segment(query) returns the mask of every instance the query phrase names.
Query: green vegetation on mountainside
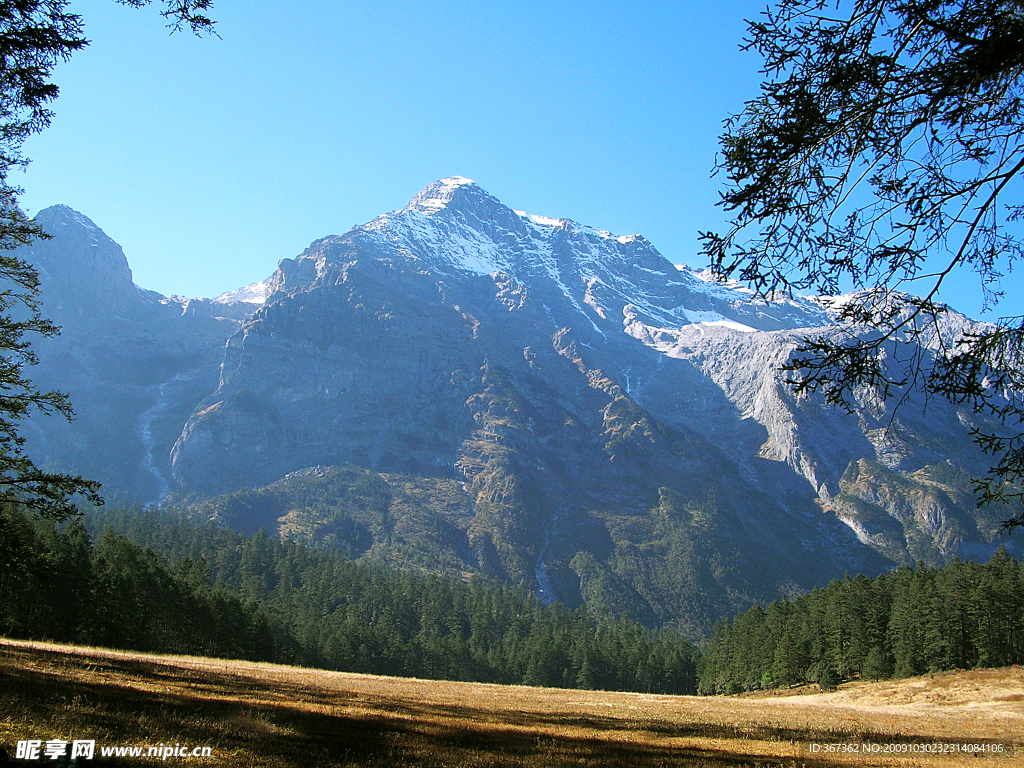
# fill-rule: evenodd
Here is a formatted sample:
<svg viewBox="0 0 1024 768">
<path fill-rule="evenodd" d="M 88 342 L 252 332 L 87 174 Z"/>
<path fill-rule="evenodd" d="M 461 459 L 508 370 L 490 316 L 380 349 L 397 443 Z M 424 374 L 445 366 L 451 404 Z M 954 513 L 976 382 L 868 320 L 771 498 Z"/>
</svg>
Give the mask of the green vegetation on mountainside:
<svg viewBox="0 0 1024 768">
<path fill-rule="evenodd" d="M 524 549 L 530 541 L 534 559 L 544 558 L 548 576 L 562 601 L 571 608 L 583 606 L 597 615 L 627 615 L 649 627 L 670 626 L 696 639 L 723 613 L 779 593 L 761 592 L 751 585 L 771 583 L 779 570 L 767 561 L 750 561 L 742 556 L 742 531 L 724 509 L 723 494 L 713 473 L 695 466 L 684 480 L 666 477 L 674 488 L 663 487 L 651 498 L 612 475 L 609 487 L 574 500 L 583 511 L 554 515 L 547 523 L 511 529 L 509 506 L 539 503 L 521 480 L 515 450 L 496 452 L 492 447 L 487 465 L 480 470 L 484 490 L 472 496 L 463 483 L 452 479 L 370 471 L 352 466 L 309 468 L 260 489 L 244 489 L 187 506 L 189 514 L 251 533 L 263 528 L 283 539 L 336 552 L 360 563 L 458 578 L 477 576 L 530 586 L 532 574 L 524 563 L 511 573 L 506 567 L 517 540 Z M 553 507 L 569 503 L 552 498 Z"/>
<path fill-rule="evenodd" d="M 254 533 L 262 527 L 284 539 L 341 553 L 348 559 L 371 561 L 385 566 L 418 568 L 428 572 L 459 574 L 465 571 L 471 558 L 466 530 L 472 513 L 469 499 L 461 484 L 449 479 L 416 477 L 394 473 L 373 473 L 352 466 L 304 469 L 261 489 L 244 489 L 213 498 L 192 507 L 200 518 L 217 520 L 237 530 Z"/>
<path fill-rule="evenodd" d="M 827 504 L 838 516 L 857 528 L 873 547 L 896 563 L 906 564 L 923 561 L 933 566 L 942 566 L 949 560 L 942 552 L 957 551 L 963 541 L 993 541 L 999 533 L 1001 521 L 1013 515 L 1008 507 L 999 503 L 978 508 L 971 473 L 951 463 L 930 464 L 908 475 L 899 474 L 878 462 L 862 459 L 850 463 L 840 481 L 838 495 Z"/>
</svg>

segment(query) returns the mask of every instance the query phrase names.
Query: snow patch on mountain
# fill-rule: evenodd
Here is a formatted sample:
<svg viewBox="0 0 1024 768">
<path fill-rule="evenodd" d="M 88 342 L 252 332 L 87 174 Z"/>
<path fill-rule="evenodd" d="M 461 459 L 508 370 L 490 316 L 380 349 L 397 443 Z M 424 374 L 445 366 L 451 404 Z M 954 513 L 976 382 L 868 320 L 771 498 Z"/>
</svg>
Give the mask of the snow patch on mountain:
<svg viewBox="0 0 1024 768">
<path fill-rule="evenodd" d="M 478 274 L 491 274 L 508 268 L 507 261 L 497 244 L 480 232 L 472 228 L 448 226 L 446 222 L 439 222 L 433 217 L 419 208 L 408 207 L 399 213 L 384 217 L 379 217 L 365 227 L 364 232 L 375 236 L 382 246 L 394 248 L 400 254 L 420 260 L 436 271 L 448 272 L 452 269 Z"/>
<path fill-rule="evenodd" d="M 266 279 L 222 294 L 211 300 L 215 303 L 219 303 L 224 304 L 237 302 L 255 304 L 260 305 L 264 304 L 270 292 L 272 278 Z"/>
<path fill-rule="evenodd" d="M 535 224 L 547 227 L 562 227 L 567 220 L 562 219 L 558 219 L 540 215 L 531 214 L 521 211 L 514 211 L 519 215 Z"/>
<path fill-rule="evenodd" d="M 736 322 L 728 319 L 716 312 L 695 311 L 683 309 L 684 314 L 691 324 L 711 326 L 719 326 L 743 332 L 755 332 L 757 329 L 742 323 Z"/>
</svg>

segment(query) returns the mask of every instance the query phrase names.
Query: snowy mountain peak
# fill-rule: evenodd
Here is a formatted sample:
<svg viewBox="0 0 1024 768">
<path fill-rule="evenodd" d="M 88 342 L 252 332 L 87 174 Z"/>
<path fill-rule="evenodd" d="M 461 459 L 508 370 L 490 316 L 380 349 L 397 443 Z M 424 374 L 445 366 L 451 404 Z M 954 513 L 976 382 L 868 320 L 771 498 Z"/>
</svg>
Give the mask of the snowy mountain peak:
<svg viewBox="0 0 1024 768">
<path fill-rule="evenodd" d="M 677 334 L 681 329 L 696 326 L 713 326 L 738 331 L 787 329 L 820 325 L 829 321 L 821 306 L 805 300 L 787 301 L 768 306 L 738 284 L 720 284 L 690 270 L 677 270 L 648 240 L 637 234 L 619 235 L 567 219 L 533 214 L 508 207 L 466 177 L 452 176 L 426 185 L 404 208 L 380 216 L 346 234 L 316 242 L 295 262 L 285 261 L 278 284 L 306 285 L 313 280 L 336 281 L 355 252 L 373 258 L 415 263 L 416 267 L 456 281 L 468 276 L 505 275 L 543 304 L 563 326 L 581 326 L 602 339 L 622 333 L 644 338 Z"/>
<path fill-rule="evenodd" d="M 487 198 L 488 194 L 471 180 L 460 176 L 452 176 L 434 182 L 421 189 L 406 206 L 402 211 L 415 210 L 428 215 L 435 213 L 445 208 L 462 193 L 473 193 Z"/>
</svg>

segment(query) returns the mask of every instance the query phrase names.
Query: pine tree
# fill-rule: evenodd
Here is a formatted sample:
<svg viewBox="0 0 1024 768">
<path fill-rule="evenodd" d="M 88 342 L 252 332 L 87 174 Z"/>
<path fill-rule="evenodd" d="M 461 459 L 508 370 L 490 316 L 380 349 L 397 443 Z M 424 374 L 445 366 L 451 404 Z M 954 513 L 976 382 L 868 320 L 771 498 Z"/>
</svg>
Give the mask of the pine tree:
<svg viewBox="0 0 1024 768">
<path fill-rule="evenodd" d="M 884 649 L 879 645 L 873 645 L 870 649 L 864 661 L 861 671 L 861 677 L 875 681 L 888 678 L 892 675 L 893 667 Z"/>
<path fill-rule="evenodd" d="M 825 663 L 821 667 L 818 677 L 818 682 L 821 692 L 832 691 L 837 689 L 839 680 L 838 676 L 830 664 Z"/>
</svg>

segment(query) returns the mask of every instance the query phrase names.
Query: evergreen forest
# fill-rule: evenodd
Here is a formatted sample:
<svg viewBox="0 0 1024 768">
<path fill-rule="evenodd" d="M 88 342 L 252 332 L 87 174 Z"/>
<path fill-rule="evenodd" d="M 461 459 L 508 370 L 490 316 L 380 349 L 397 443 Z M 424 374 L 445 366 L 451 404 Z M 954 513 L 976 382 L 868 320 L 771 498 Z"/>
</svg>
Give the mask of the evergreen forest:
<svg viewBox="0 0 1024 768">
<path fill-rule="evenodd" d="M 732 693 L 817 682 L 826 691 L 844 680 L 904 677 L 949 670 L 1024 664 L 1024 568 L 1001 547 L 986 564 L 958 560 L 945 567 L 902 567 L 873 579 L 860 575 L 831 582 L 828 586 L 794 598 L 772 602 L 766 609 L 757 605 L 731 620 L 718 622 L 700 657 L 698 691 L 703 694 Z"/>
</svg>

